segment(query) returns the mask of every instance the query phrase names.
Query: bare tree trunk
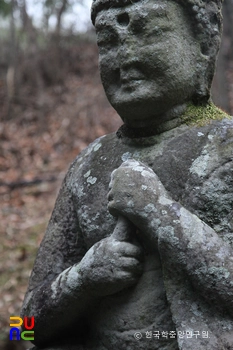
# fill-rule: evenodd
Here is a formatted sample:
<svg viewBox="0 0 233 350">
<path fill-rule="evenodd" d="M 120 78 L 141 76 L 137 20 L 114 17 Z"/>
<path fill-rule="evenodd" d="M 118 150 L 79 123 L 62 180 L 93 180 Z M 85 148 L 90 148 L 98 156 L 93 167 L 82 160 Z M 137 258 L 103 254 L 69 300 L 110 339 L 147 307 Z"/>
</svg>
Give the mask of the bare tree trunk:
<svg viewBox="0 0 233 350">
<path fill-rule="evenodd" d="M 63 0 L 61 5 L 57 12 L 57 16 L 56 31 L 56 37 L 59 38 L 60 36 L 61 29 L 62 17 L 67 8 L 68 4 L 68 0 Z"/>
<path fill-rule="evenodd" d="M 32 19 L 28 14 L 27 9 L 27 4 L 26 0 L 21 0 L 21 4 L 20 8 L 22 25 L 23 28 L 26 32 L 29 40 L 30 50 L 37 50 L 37 31 L 33 24 Z"/>
<path fill-rule="evenodd" d="M 228 35 L 229 41 L 228 62 L 227 80 L 228 84 L 229 107 L 230 109 L 229 111 L 232 116 L 233 114 L 233 0 L 225 0 L 226 24 L 225 22 L 226 30 Z"/>
<path fill-rule="evenodd" d="M 220 52 L 219 54 L 217 67 L 215 77 L 213 83 L 212 90 L 212 94 L 215 104 L 227 112 L 233 115 L 233 92 L 232 88 L 233 74 L 233 25 L 232 27 L 233 19 L 233 0 L 225 0 L 223 4 L 223 17 L 224 21 L 222 41 Z"/>
<path fill-rule="evenodd" d="M 10 28 L 10 39 L 11 43 L 10 48 L 10 52 L 9 63 L 6 75 L 7 98 L 7 100 L 6 118 L 9 119 L 11 114 L 12 108 L 12 103 L 14 98 L 15 92 L 15 76 L 16 72 L 17 56 L 17 46 L 16 37 L 15 20 L 14 13 L 16 4 L 16 0 L 11 0 L 11 7 Z"/>
</svg>

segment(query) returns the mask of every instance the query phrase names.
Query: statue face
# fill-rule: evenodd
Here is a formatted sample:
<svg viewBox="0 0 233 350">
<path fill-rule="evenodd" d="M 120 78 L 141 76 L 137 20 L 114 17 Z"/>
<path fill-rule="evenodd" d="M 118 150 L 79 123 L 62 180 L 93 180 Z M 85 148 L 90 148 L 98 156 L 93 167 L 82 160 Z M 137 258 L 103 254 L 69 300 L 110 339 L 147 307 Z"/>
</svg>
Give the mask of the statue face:
<svg viewBox="0 0 233 350">
<path fill-rule="evenodd" d="M 181 6 L 174 1 L 164 0 L 144 0 L 123 7 L 113 8 L 100 11 L 96 18 L 97 43 L 99 48 L 100 66 L 101 77 L 106 94 L 110 102 L 125 122 L 133 127 L 147 126 L 161 119 L 161 115 L 165 115 L 169 110 L 191 99 L 197 83 L 197 74 L 198 66 L 201 55 L 199 43 L 194 39 L 188 17 Z"/>
</svg>

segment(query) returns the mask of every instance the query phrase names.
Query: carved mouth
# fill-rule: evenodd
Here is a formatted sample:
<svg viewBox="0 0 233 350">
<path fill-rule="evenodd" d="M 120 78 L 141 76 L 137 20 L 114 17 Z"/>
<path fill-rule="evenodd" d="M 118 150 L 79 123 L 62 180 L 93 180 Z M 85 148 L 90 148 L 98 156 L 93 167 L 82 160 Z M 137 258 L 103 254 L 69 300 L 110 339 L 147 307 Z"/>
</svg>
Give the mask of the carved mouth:
<svg viewBox="0 0 233 350">
<path fill-rule="evenodd" d="M 133 89 L 140 85 L 143 80 L 145 80 L 146 79 L 139 75 L 140 76 L 125 76 L 121 77 L 120 82 L 122 87 L 126 89 Z"/>
<path fill-rule="evenodd" d="M 141 77 L 129 77 L 125 78 L 126 77 L 120 79 L 120 80 L 122 84 L 127 84 L 134 81 L 141 81 L 145 79 Z"/>
<path fill-rule="evenodd" d="M 145 78 L 143 74 L 139 71 L 138 70 L 138 69 L 133 68 L 126 71 L 122 70 L 120 73 L 120 81 L 122 85 L 128 84 L 132 82 L 136 82 L 140 81 L 145 80 Z"/>
</svg>

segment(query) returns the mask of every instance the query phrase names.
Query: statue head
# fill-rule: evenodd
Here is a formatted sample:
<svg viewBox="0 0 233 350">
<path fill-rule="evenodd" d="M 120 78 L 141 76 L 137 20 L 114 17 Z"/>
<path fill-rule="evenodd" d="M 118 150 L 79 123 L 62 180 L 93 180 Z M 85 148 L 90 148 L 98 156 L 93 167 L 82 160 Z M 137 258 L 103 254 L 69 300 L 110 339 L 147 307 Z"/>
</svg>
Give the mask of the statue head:
<svg viewBox="0 0 233 350">
<path fill-rule="evenodd" d="M 210 90 L 215 68 L 216 57 L 219 49 L 222 25 L 221 8 L 222 0 L 98 0 L 94 0 L 92 7 L 92 21 L 96 28 L 100 59 L 100 69 L 102 81 L 107 96 L 110 102 L 126 123 L 136 125 L 135 120 L 141 120 L 142 113 L 147 118 L 152 120 L 154 115 L 164 115 L 169 110 L 186 102 L 191 101 L 196 104 L 206 104 L 210 97 Z"/>
</svg>

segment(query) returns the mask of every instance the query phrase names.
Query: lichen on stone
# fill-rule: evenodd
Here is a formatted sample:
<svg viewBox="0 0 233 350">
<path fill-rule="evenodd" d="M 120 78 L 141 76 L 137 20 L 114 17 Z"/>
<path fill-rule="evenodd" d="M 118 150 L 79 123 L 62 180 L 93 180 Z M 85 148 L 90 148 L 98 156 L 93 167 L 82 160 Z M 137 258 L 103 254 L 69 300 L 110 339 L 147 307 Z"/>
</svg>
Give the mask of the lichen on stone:
<svg viewBox="0 0 233 350">
<path fill-rule="evenodd" d="M 87 179 L 87 183 L 93 184 L 92 185 L 96 183 L 97 179 L 96 177 L 89 176 Z"/>
</svg>

